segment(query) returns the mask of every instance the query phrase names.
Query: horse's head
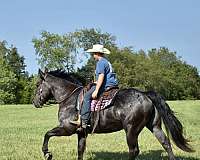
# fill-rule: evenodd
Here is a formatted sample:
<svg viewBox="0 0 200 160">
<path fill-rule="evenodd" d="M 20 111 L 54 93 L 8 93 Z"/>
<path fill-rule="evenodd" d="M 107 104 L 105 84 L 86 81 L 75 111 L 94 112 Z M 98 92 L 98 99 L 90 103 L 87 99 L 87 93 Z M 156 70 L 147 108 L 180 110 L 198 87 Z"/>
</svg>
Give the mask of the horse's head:
<svg viewBox="0 0 200 160">
<path fill-rule="evenodd" d="M 42 72 L 39 68 L 39 78 L 37 84 L 37 88 L 35 92 L 35 96 L 33 100 L 33 103 L 36 108 L 41 108 L 43 104 L 44 104 L 48 101 L 52 94 L 51 91 L 51 87 L 48 82 L 47 79 L 47 74 L 48 74 L 46 70 L 44 71 L 46 72 Z"/>
<path fill-rule="evenodd" d="M 37 108 L 42 107 L 42 105 L 46 103 L 51 97 L 54 97 L 56 101 L 60 102 L 63 98 L 62 96 L 69 94 L 76 88 L 80 86 L 81 86 L 81 84 L 73 74 L 69 73 L 65 73 L 65 72 L 61 70 L 57 70 L 48 72 L 46 68 L 44 72 L 42 72 L 39 68 L 39 74 L 38 72 L 39 77 L 38 84 L 37 82 L 37 87 L 34 98 L 33 103 Z"/>
</svg>

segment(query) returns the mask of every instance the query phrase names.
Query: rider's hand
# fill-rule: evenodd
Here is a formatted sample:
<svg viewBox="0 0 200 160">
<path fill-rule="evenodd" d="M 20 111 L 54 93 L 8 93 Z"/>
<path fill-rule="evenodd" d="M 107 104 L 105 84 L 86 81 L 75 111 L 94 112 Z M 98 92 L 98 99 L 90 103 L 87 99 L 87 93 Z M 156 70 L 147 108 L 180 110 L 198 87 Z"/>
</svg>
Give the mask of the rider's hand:
<svg viewBox="0 0 200 160">
<path fill-rule="evenodd" d="M 98 91 L 96 89 L 92 94 L 92 98 L 95 99 L 97 98 Z"/>
</svg>

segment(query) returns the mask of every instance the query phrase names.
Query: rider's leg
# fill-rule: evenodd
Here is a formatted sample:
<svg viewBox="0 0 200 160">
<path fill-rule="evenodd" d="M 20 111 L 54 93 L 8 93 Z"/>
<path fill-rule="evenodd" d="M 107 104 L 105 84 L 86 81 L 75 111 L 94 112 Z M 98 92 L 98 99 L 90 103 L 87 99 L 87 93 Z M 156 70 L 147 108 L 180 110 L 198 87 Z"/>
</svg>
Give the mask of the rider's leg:
<svg viewBox="0 0 200 160">
<path fill-rule="evenodd" d="M 85 128 L 86 128 L 90 118 L 90 113 L 91 109 L 90 111 L 90 106 L 92 98 L 92 94 L 95 90 L 96 86 L 94 86 L 87 92 L 86 93 L 84 97 L 83 104 L 81 111 L 82 127 Z"/>
<path fill-rule="evenodd" d="M 89 91 L 85 93 L 83 101 L 83 106 L 81 108 L 81 117 L 79 114 L 78 120 L 73 121 L 69 121 L 73 124 L 75 124 L 79 126 L 81 125 L 81 119 L 82 121 L 82 127 L 86 128 L 90 117 L 90 105 L 92 97 L 92 93 L 94 92 L 95 88 L 95 86 L 92 86 L 92 87 Z"/>
</svg>

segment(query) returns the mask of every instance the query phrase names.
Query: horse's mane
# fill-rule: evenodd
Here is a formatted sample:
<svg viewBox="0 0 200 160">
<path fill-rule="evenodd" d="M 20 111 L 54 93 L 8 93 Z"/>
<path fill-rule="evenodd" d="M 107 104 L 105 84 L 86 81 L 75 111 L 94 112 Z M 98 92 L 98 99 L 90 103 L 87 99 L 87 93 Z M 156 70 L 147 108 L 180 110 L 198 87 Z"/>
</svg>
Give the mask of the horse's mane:
<svg viewBox="0 0 200 160">
<path fill-rule="evenodd" d="M 75 73 L 67 73 L 66 71 L 59 69 L 58 70 L 50 71 L 47 73 L 49 74 L 55 77 L 56 77 L 67 80 L 73 83 L 80 85 L 82 85 L 82 83 L 78 80 L 79 78 L 77 74 Z"/>
</svg>

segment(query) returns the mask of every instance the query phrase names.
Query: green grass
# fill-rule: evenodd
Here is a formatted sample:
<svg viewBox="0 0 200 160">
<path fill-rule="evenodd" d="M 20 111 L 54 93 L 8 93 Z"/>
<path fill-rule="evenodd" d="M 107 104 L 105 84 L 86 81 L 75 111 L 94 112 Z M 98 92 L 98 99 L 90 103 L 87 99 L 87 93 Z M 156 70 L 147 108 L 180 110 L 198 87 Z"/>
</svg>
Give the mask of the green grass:
<svg viewBox="0 0 200 160">
<path fill-rule="evenodd" d="M 37 160 L 44 159 L 41 150 L 44 134 L 50 129 L 51 129 L 57 125 L 57 106 L 45 107 L 41 109 L 37 109 L 30 105 L 5 105 L 0 107 L 0 160 Z M 177 116 L 181 121 L 185 129 L 184 130 L 186 137 L 190 139 L 192 145 L 197 152 L 192 153 L 187 153 L 180 150 L 173 144 L 173 150 L 175 154 L 179 159 L 190 160 L 195 160 L 200 159 L 200 101 L 174 101 L 172 102 L 168 102 L 173 110 L 177 112 Z M 87 141 L 87 146 L 84 158 L 87 160 L 127 160 L 128 154 L 128 149 L 126 142 L 124 131 L 120 131 L 112 134 L 89 135 Z M 154 160 L 167 159 L 167 154 L 152 134 L 145 128 L 141 133 L 139 137 L 140 154 L 136 160 Z M 56 160 L 75 160 L 77 155 L 77 136 L 75 135 L 69 137 L 57 137 L 50 139 L 49 148 Z"/>
</svg>

